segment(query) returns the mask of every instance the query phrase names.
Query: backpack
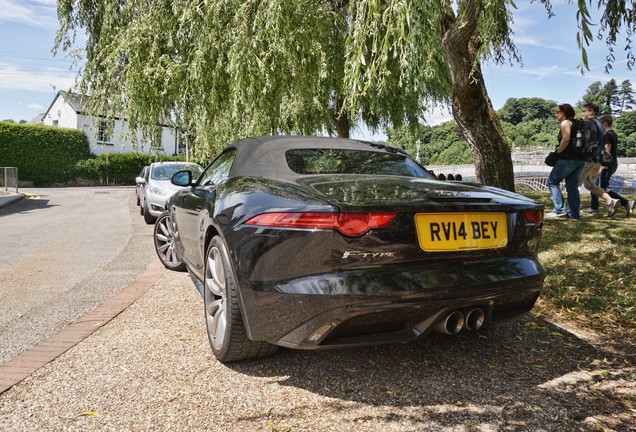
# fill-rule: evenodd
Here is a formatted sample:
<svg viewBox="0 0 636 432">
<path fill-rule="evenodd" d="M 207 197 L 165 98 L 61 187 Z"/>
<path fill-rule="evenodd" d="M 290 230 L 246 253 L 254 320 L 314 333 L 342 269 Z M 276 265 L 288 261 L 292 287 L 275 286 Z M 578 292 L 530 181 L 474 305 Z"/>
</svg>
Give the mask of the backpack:
<svg viewBox="0 0 636 432">
<path fill-rule="evenodd" d="M 599 143 L 601 136 L 597 125 L 594 119 L 589 119 L 585 120 L 579 119 L 572 119 L 571 141 L 573 153 L 579 160 L 596 161 L 599 153 Z"/>
</svg>

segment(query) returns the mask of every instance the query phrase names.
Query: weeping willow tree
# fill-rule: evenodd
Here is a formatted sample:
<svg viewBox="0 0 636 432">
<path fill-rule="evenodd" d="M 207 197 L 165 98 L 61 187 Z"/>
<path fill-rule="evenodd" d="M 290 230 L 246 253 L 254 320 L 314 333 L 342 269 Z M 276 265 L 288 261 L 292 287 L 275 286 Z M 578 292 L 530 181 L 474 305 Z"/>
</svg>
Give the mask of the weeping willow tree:
<svg viewBox="0 0 636 432">
<path fill-rule="evenodd" d="M 113 116 L 125 116 L 133 129 L 140 126 L 152 137 L 158 119 L 172 122 L 197 140 L 199 151 L 205 156 L 243 136 L 282 133 L 311 134 L 320 133 L 348 137 L 351 130 L 362 122 L 375 128 L 390 124 L 414 122 L 423 115 L 424 102 L 434 103 L 446 100 L 450 88 L 447 81 L 440 87 L 437 77 L 405 83 L 388 79 L 381 94 L 368 94 L 356 97 L 356 112 L 343 105 L 348 94 L 344 81 L 350 20 L 348 1 L 288 0 L 278 1 L 232 0 L 202 1 L 182 0 L 108 1 L 58 0 L 59 29 L 55 48 L 67 50 L 74 47 L 76 34 L 83 29 L 86 33 L 86 42 L 78 51 L 84 65 L 80 74 L 79 91 L 91 97 L 85 101 L 92 111 Z M 399 69 L 397 62 L 391 61 L 390 68 Z"/>
<path fill-rule="evenodd" d="M 199 155 L 205 157 L 241 136 L 285 133 L 306 134 L 323 133 L 345 137 L 361 123 L 376 128 L 416 123 L 422 119 L 426 106 L 451 103 L 454 116 L 472 148 L 479 182 L 514 190 L 514 181 L 509 147 L 485 88 L 480 65 L 482 60 L 520 60 L 511 38 L 512 0 L 249 0 L 58 0 L 58 17 L 60 24 L 55 49 L 71 50 L 78 32 L 86 32 L 86 42 L 76 52 L 83 64 L 78 85 L 80 93 L 90 95 L 86 103 L 93 112 L 128 118 L 132 130 L 141 127 L 149 137 L 158 137 L 158 120 L 171 123 L 196 140 Z M 600 0 L 604 5 L 616 0 Z M 549 10 L 550 1 L 542 1 Z M 580 22 L 587 23 L 584 13 Z"/>
</svg>

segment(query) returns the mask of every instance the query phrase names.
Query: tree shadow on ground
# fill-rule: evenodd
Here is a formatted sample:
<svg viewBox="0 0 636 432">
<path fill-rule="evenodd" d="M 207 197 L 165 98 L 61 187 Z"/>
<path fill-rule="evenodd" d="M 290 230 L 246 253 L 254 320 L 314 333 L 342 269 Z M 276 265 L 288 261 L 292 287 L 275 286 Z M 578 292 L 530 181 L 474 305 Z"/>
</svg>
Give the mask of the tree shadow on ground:
<svg viewBox="0 0 636 432">
<path fill-rule="evenodd" d="M 334 399 L 332 404 L 346 409 L 349 402 L 395 407 L 390 420 L 416 422 L 433 418 L 440 427 L 457 426 L 459 417 L 464 424 L 503 423 L 501 430 L 540 430 L 547 422 L 554 425 L 554 430 L 570 430 L 578 428 L 591 418 L 609 418 L 610 425 L 618 430 L 633 420 L 633 410 L 636 406 L 633 359 L 600 351 L 572 334 L 539 318 L 527 316 L 517 320 L 493 326 L 475 333 L 462 333 L 451 337 L 435 333 L 415 343 L 323 351 L 308 351 L 282 350 L 272 358 L 227 365 L 236 372 L 259 377 L 281 377 L 278 384 L 300 388 Z M 308 371 L 320 370 L 319 374 L 309 376 Z M 403 407 L 411 408 L 405 413 Z"/>
</svg>

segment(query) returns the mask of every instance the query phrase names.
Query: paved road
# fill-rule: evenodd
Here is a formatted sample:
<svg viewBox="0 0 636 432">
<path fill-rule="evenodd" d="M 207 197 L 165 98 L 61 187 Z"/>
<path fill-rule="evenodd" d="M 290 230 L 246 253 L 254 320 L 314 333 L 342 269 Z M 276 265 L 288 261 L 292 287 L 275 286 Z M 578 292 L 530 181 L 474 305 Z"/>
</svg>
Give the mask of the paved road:
<svg viewBox="0 0 636 432">
<path fill-rule="evenodd" d="M 129 284 L 145 269 L 151 260 L 156 259 L 152 244 L 152 227 L 144 223 L 133 200 L 134 189 L 129 187 L 102 187 L 98 188 L 68 188 L 20 189 L 28 198 L 0 211 L 0 364 L 67 325 Z"/>
</svg>

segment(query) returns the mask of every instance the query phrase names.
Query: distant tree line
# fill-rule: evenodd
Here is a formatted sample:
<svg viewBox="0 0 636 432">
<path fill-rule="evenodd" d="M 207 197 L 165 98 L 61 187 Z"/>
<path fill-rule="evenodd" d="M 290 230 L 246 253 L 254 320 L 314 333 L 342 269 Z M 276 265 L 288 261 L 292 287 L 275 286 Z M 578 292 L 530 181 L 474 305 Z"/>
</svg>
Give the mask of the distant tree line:
<svg viewBox="0 0 636 432">
<path fill-rule="evenodd" d="M 599 105 L 601 115 L 607 114 L 616 116 L 620 116 L 623 112 L 633 110 L 636 105 L 635 93 L 629 80 L 624 80 L 619 87 L 616 80 L 612 79 L 604 84 L 598 81 L 589 86 L 579 105 L 586 103 L 593 102 Z"/>
<path fill-rule="evenodd" d="M 557 144 L 556 136 L 559 130 L 554 117 L 555 108 L 559 102 L 540 98 L 509 98 L 497 112 L 509 143 L 513 151 L 537 148 L 548 150 Z M 416 141 L 420 142 L 420 162 L 425 165 L 469 164 L 473 162 L 470 149 L 455 121 L 453 120 L 436 126 L 419 125 L 410 128 L 404 127 L 387 130 L 387 143 L 404 149 L 413 156 L 417 155 Z M 585 103 L 593 102 L 600 106 L 600 116 L 608 114 L 614 116 L 614 129 L 619 135 L 618 157 L 636 157 L 636 98 L 630 80 L 623 81 L 620 86 L 612 79 L 606 83 L 596 82 L 590 85 L 580 101 L 572 103 L 578 115 Z"/>
<path fill-rule="evenodd" d="M 10 123 L 15 123 L 17 122 L 15 120 L 11 119 L 5 119 L 0 121 Z M 23 119 L 16 123 L 23 124 L 26 124 L 27 122 L 28 121 Z"/>
</svg>

